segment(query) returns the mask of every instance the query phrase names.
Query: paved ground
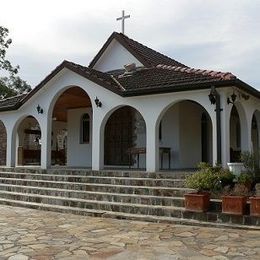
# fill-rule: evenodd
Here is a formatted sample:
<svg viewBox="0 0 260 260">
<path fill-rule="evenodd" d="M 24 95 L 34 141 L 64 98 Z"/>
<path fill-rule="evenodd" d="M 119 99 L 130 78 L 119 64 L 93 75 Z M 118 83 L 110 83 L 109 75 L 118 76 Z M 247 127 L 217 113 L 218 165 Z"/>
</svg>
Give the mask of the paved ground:
<svg viewBox="0 0 260 260">
<path fill-rule="evenodd" d="M 195 259 L 199 260 L 208 259 L 260 259 L 260 231 L 253 231 L 226 229 L 193 227 L 176 225 L 150 223 L 120 220 L 95 218 L 19 208 L 4 206 L 0 205 L 0 259 L 18 260 L 35 259 L 109 259 L 113 260 L 150 259 Z"/>
</svg>

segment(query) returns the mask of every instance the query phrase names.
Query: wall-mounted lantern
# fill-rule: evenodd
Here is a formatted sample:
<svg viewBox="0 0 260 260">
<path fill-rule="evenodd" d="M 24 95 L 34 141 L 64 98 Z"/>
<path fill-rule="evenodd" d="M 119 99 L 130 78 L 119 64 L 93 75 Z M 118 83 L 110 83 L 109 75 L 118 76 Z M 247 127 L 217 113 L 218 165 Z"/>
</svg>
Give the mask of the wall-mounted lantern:
<svg viewBox="0 0 260 260">
<path fill-rule="evenodd" d="M 102 103 L 98 98 L 97 96 L 95 99 L 96 100 L 94 100 L 97 107 L 102 107 Z"/>
<path fill-rule="evenodd" d="M 227 104 L 229 105 L 230 104 L 234 104 L 237 98 L 237 96 L 233 91 L 233 94 L 229 97 L 227 99 Z"/>
<path fill-rule="evenodd" d="M 38 103 L 37 109 L 36 107 L 38 114 L 43 114 L 43 108 L 41 108 L 41 107 Z"/>
</svg>

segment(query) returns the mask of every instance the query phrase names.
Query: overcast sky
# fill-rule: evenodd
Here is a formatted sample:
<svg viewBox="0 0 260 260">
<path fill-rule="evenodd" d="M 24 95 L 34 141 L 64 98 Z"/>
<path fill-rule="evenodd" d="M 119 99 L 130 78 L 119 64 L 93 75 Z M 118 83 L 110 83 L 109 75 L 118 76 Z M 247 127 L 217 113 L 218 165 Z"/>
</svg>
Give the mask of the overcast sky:
<svg viewBox="0 0 260 260">
<path fill-rule="evenodd" d="M 132 17 L 126 20 L 126 35 L 191 67 L 231 72 L 247 83 L 260 90 L 260 0 L 130 0 L 102 0 L 46 0 L 42 1 L 30 0 L 1 0 L 0 25 L 8 28 L 10 32 L 9 36 L 14 40 L 8 52 L 8 57 L 14 65 L 19 64 L 21 68 L 20 76 L 34 87 L 58 65 L 65 59 L 87 66 L 92 59 L 113 31 L 121 31 L 121 24 L 115 20 L 123 9 Z"/>
</svg>

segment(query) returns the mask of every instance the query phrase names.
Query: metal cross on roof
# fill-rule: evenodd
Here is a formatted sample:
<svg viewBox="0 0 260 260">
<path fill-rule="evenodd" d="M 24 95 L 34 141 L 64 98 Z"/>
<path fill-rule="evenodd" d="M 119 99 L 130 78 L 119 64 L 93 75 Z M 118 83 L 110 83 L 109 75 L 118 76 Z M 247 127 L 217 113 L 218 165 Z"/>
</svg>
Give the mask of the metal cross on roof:
<svg viewBox="0 0 260 260">
<path fill-rule="evenodd" d="M 125 13 L 123 9 L 122 12 L 122 16 L 118 18 L 116 18 L 117 22 L 118 20 L 122 20 L 122 32 L 124 35 L 124 20 L 131 17 L 129 16 L 131 15 L 126 15 L 125 17 Z"/>
</svg>

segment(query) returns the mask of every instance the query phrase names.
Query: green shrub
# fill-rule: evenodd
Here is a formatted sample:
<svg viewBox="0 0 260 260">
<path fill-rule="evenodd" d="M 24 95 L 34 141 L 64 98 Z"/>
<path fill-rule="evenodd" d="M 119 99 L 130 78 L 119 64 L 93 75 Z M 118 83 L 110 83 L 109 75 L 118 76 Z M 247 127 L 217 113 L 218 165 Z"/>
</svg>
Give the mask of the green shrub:
<svg viewBox="0 0 260 260">
<path fill-rule="evenodd" d="M 198 171 L 192 175 L 186 178 L 186 186 L 189 188 L 196 189 L 198 192 L 203 191 L 218 191 L 222 190 L 223 187 L 227 185 L 233 185 L 233 181 L 235 177 L 229 170 L 224 169 L 220 166 L 218 165 L 213 167 L 207 163 L 202 162 L 198 164 L 198 167 L 199 171 Z"/>
<path fill-rule="evenodd" d="M 209 191 L 213 190 L 215 185 L 217 181 L 217 176 L 213 173 L 210 171 L 206 170 L 202 171 L 202 170 L 191 175 L 186 178 L 186 185 L 189 189 L 190 188 L 197 190 L 198 192 L 205 191 Z"/>
<path fill-rule="evenodd" d="M 218 179 L 222 187 L 229 185 L 231 185 L 232 187 L 235 177 L 235 176 L 232 172 L 228 171 L 230 170 L 224 169 L 223 168 L 218 171 L 220 172 L 217 172 Z"/>
</svg>

